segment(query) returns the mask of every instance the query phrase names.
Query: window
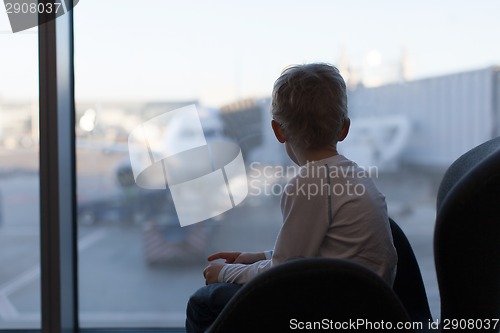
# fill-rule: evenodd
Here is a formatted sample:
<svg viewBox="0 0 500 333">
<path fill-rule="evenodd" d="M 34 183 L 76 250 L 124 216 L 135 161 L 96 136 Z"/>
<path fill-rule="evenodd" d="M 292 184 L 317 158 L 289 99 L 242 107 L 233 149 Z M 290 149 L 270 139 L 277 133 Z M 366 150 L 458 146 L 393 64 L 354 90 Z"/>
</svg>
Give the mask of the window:
<svg viewBox="0 0 500 333">
<path fill-rule="evenodd" d="M 49 61 L 57 52 L 61 77 L 50 83 L 41 74 L 40 88 L 59 99 L 58 118 L 50 118 L 50 107 L 38 108 L 37 29 L 11 34 L 6 14 L 0 16 L 0 202 L 0 329 L 40 329 L 44 317 L 89 330 L 96 328 L 158 328 L 183 327 L 187 297 L 205 282 L 201 273 L 209 253 L 224 250 L 255 251 L 272 248 L 281 223 L 279 197 L 287 178 L 296 171 L 269 130 L 269 99 L 272 86 L 282 68 L 290 64 L 317 61 L 337 63 L 349 86 L 350 115 L 353 123 L 349 138 L 339 146 L 341 153 L 370 168 L 377 184 L 386 196 L 390 214 L 407 233 L 422 269 L 433 316 L 439 317 L 439 299 L 432 254 L 432 238 L 437 187 L 446 167 L 462 152 L 498 134 L 498 69 L 499 49 L 490 42 L 496 39 L 498 5 L 484 0 L 470 4 L 420 2 L 410 5 L 392 1 L 336 5 L 329 1 L 305 2 L 276 2 L 256 1 L 249 3 L 152 0 L 138 5 L 137 1 L 116 0 L 79 2 L 74 11 L 75 97 L 71 88 L 71 22 L 66 15 L 59 18 L 59 33 L 47 39 L 51 42 L 58 38 L 57 50 L 48 43 L 40 59 Z M 163 155 L 167 146 L 180 153 L 197 142 L 223 142 L 235 152 L 215 169 L 221 170 L 230 195 L 227 207 L 199 223 L 205 206 L 191 205 L 194 223 L 181 227 L 182 208 L 172 188 L 138 181 L 130 143 L 144 144 L 146 137 L 150 156 Z M 241 179 L 237 190 L 229 181 L 226 166 L 240 153 L 245 166 L 246 184 Z M 192 110 L 194 105 L 198 119 L 176 123 L 164 117 L 180 110 Z M 55 132 L 42 139 L 37 132 L 39 123 L 55 125 Z M 46 210 L 58 213 L 59 223 L 47 224 Z M 191 158 L 184 166 L 200 168 L 201 158 Z M 39 182 L 50 185 L 47 197 L 39 194 Z M 57 288 L 58 302 L 48 302 L 53 287 Z M 78 258 L 78 284 L 72 286 L 75 267 Z M 75 212 L 71 211 L 73 186 L 76 185 Z M 61 171 L 50 174 L 52 162 Z M 58 151 L 58 157 L 49 157 L 48 151 Z M 209 187 L 205 197 L 211 199 L 213 191 Z M 38 165 L 39 152 L 46 164 Z M 76 165 L 71 164 L 75 149 Z"/>
<path fill-rule="evenodd" d="M 82 327 L 147 326 L 183 326 L 186 300 L 203 282 L 201 272 L 206 262 L 204 258 L 213 251 L 241 249 L 256 250 L 271 248 L 280 225 L 279 195 L 288 174 L 295 172 L 269 129 L 269 98 L 273 83 L 282 68 L 290 64 L 314 61 L 337 63 L 348 83 L 350 110 L 353 123 L 350 137 L 339 146 L 342 152 L 365 166 L 375 167 L 373 177 L 388 200 L 390 215 L 404 228 L 413 244 L 421 265 L 433 314 L 439 316 L 439 298 L 433 263 L 432 238 L 437 187 L 445 169 L 460 153 L 494 135 L 490 129 L 478 125 L 473 141 L 448 140 L 448 135 L 458 135 L 471 118 L 453 97 L 460 85 L 476 85 L 465 98 L 475 102 L 486 97 L 480 94 L 476 77 L 488 77 L 489 68 L 469 76 L 461 72 L 489 67 L 497 61 L 492 54 L 466 53 L 463 40 L 470 40 L 478 28 L 473 44 L 488 50 L 493 30 L 478 27 L 497 24 L 491 10 L 480 9 L 491 5 L 416 4 L 409 6 L 395 2 L 352 4 L 281 2 L 255 2 L 237 5 L 226 1 L 205 3 L 152 1 L 140 6 L 131 1 L 109 1 L 105 3 L 88 0 L 75 11 L 77 119 L 81 121 L 78 129 L 78 198 L 80 235 L 90 240 L 80 254 L 80 320 Z M 204 127 L 204 136 L 209 137 L 215 132 L 238 145 L 245 161 L 249 190 L 246 199 L 235 208 L 208 220 L 181 228 L 170 190 L 148 190 L 136 185 L 129 159 L 129 136 L 140 126 L 172 111 L 195 103 L 200 114 L 206 111 L 220 125 Z M 144 131 L 149 138 L 163 138 L 158 134 L 172 129 L 159 126 Z M 179 137 L 196 137 L 189 126 L 180 131 Z M 452 109 L 460 113 L 452 124 L 447 120 Z M 472 19 L 471 12 L 480 12 L 481 20 Z M 461 53 L 461 62 L 450 61 Z M 159 139 L 158 146 L 169 145 Z"/>
<path fill-rule="evenodd" d="M 38 86 L 37 29 L 33 28 L 18 34 L 12 34 L 7 15 L 0 13 L 0 43 L 2 51 L 0 55 L 0 263 L 2 267 L 0 271 L 0 329 L 11 328 L 40 328 L 40 236 L 38 138 Z"/>
</svg>

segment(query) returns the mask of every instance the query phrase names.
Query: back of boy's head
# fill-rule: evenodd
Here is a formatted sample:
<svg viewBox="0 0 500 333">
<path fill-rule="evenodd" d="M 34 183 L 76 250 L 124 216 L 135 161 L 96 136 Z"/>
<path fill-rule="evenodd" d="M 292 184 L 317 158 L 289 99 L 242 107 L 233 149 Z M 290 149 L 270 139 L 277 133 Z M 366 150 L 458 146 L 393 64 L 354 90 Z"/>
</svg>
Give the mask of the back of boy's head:
<svg viewBox="0 0 500 333">
<path fill-rule="evenodd" d="M 306 149 L 314 149 L 336 144 L 341 133 L 344 124 L 347 118 L 347 106 L 346 85 L 337 68 L 331 65 L 322 63 L 312 63 L 303 65 L 298 65 L 286 68 L 275 82 L 272 97 L 272 115 L 274 120 L 278 122 L 288 141 L 293 144 Z"/>
</svg>

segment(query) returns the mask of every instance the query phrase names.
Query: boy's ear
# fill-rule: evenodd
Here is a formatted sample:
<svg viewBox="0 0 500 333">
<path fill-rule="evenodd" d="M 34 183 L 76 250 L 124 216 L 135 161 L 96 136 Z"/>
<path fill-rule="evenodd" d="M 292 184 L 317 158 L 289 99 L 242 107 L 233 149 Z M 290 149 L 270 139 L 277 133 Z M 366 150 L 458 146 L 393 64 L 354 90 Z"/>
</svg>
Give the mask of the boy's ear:
<svg viewBox="0 0 500 333">
<path fill-rule="evenodd" d="M 278 122 L 273 119 L 271 122 L 271 125 L 275 135 L 277 139 L 280 143 L 284 143 L 286 140 L 286 138 Z"/>
<path fill-rule="evenodd" d="M 350 120 L 348 117 L 345 121 L 344 125 L 341 131 L 341 133 L 338 139 L 339 142 L 344 140 L 347 136 L 349 132 L 350 124 Z"/>
</svg>

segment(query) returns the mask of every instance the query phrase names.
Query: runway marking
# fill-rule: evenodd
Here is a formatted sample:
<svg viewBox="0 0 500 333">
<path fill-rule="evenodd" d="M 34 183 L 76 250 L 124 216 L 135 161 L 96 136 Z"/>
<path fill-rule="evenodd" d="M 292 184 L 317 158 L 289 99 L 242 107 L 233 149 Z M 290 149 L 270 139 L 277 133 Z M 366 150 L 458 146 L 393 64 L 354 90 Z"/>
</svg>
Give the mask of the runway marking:
<svg viewBox="0 0 500 333">
<path fill-rule="evenodd" d="M 0 285 L 0 318 L 5 321 L 18 319 L 21 315 L 9 299 L 9 296 L 18 290 L 26 286 L 40 278 L 40 265 L 38 264 L 30 269 L 8 281 Z M 104 237 L 107 233 L 103 230 L 98 230 L 80 239 L 78 242 L 78 251 L 81 252 L 89 248 Z"/>
<path fill-rule="evenodd" d="M 10 320 L 14 320 L 19 317 L 19 313 L 7 297 L 6 295 L 2 294 L 0 294 L 0 312 L 2 319 L 6 321 Z"/>
<path fill-rule="evenodd" d="M 35 265 L 34 267 L 5 283 L 0 286 L 0 295 L 5 295 L 6 297 L 10 294 L 14 293 L 17 290 L 36 280 L 40 275 L 40 265 Z"/>
<path fill-rule="evenodd" d="M 106 231 L 102 230 L 97 230 L 78 241 L 78 251 L 81 252 L 87 249 L 100 240 L 106 235 Z"/>
<path fill-rule="evenodd" d="M 181 322 L 183 325 L 186 317 L 185 312 L 177 311 L 178 312 L 173 311 L 171 312 L 101 312 L 97 313 L 87 312 L 82 312 L 80 316 L 79 316 L 82 322 L 96 321 L 117 322 L 129 322 L 146 321 L 148 322 L 155 321 L 159 323 L 174 322 L 176 323 Z"/>
<path fill-rule="evenodd" d="M 186 316 L 185 311 L 171 311 L 167 312 L 80 312 L 79 318 L 84 326 L 88 326 L 105 323 L 107 326 L 112 325 L 116 325 L 116 323 L 130 323 L 137 324 L 143 322 L 148 326 L 183 326 L 185 322 Z M 26 312 L 18 315 L 16 318 L 17 321 L 28 322 L 38 322 L 41 318 L 40 313 L 32 312 Z"/>
</svg>

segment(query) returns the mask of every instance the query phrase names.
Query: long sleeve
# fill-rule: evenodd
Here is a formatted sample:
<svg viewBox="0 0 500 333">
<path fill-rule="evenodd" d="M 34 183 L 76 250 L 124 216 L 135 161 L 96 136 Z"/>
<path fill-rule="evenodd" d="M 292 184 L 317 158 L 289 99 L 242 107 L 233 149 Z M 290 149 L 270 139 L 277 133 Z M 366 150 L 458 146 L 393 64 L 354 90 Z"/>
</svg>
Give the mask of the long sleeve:
<svg viewBox="0 0 500 333">
<path fill-rule="evenodd" d="M 329 196 L 325 186 L 324 179 L 312 178 L 310 177 L 306 179 L 299 176 L 291 180 L 286 187 L 281 203 L 284 222 L 279 234 L 276 242 L 272 260 L 274 265 L 285 262 L 290 259 L 301 257 L 312 257 L 317 256 L 324 239 L 329 226 Z"/>
<path fill-rule="evenodd" d="M 266 253 L 266 259 L 250 265 L 233 264 L 224 266 L 219 275 L 219 281 L 243 284 L 269 268 L 295 258 L 324 257 L 351 260 L 371 269 L 387 281 L 390 286 L 393 282 L 397 263 L 397 255 L 392 240 L 384 195 L 380 193 L 366 172 L 351 161 L 342 156 L 337 155 L 320 162 L 312 162 L 302 167 L 299 174 L 290 180 L 284 190 L 281 202 L 283 224 L 277 238 L 271 260 Z"/>
<path fill-rule="evenodd" d="M 247 282 L 252 278 L 275 265 L 297 257 L 307 257 L 316 256 L 324 238 L 328 225 L 328 195 L 317 195 L 313 196 L 307 191 L 312 189 L 301 177 L 295 177 L 288 183 L 282 198 L 282 210 L 284 222 L 277 239 L 271 260 L 263 260 L 250 265 L 240 264 L 226 264 L 219 274 L 219 281 L 232 283 L 243 284 Z M 266 258 L 270 255 L 266 252 Z"/>
<path fill-rule="evenodd" d="M 226 264 L 220 272 L 219 275 L 219 282 L 224 282 L 240 284 L 244 284 L 260 273 L 272 267 L 272 263 L 271 259 L 265 259 L 252 264 Z"/>
</svg>

